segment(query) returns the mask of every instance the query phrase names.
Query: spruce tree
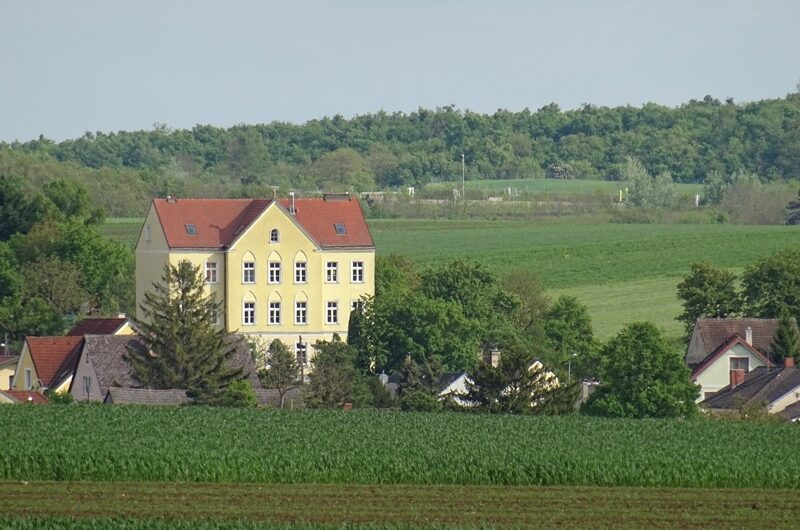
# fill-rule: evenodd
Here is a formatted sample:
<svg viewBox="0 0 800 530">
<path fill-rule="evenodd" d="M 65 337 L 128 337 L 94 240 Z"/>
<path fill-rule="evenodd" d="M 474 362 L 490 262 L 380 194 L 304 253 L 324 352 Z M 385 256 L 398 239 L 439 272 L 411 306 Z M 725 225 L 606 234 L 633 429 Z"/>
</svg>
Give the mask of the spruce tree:
<svg viewBox="0 0 800 530">
<path fill-rule="evenodd" d="M 146 293 L 141 307 L 144 319 L 134 321 L 140 332 L 140 340 L 145 347 L 143 351 L 129 350 L 127 357 L 136 379 L 146 387 L 157 389 L 184 389 L 199 402 L 211 403 L 220 398 L 229 384 L 243 379 L 242 370 L 231 366 L 231 360 L 238 346 L 235 342 L 226 339 L 225 331 L 214 326 L 215 315 L 220 311 L 220 304 L 211 296 L 206 295 L 203 277 L 199 267 L 185 260 L 176 265 L 166 264 L 161 281 L 153 284 L 153 290 Z"/>
<path fill-rule="evenodd" d="M 790 358 L 800 361 L 800 334 L 796 321 L 791 315 L 787 308 L 783 307 L 780 312 L 778 326 L 775 334 L 771 342 L 770 346 L 773 362 L 780 363 L 783 359 Z"/>
</svg>

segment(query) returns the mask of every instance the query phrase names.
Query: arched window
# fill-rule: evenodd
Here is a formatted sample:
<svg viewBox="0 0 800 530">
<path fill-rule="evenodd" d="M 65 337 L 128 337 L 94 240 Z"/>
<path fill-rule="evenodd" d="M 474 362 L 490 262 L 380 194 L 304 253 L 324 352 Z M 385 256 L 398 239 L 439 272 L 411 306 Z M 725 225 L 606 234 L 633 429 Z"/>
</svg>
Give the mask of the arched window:
<svg viewBox="0 0 800 530">
<path fill-rule="evenodd" d="M 279 231 L 277 228 L 273 228 L 270 233 L 270 243 L 278 243 L 279 241 Z"/>
</svg>

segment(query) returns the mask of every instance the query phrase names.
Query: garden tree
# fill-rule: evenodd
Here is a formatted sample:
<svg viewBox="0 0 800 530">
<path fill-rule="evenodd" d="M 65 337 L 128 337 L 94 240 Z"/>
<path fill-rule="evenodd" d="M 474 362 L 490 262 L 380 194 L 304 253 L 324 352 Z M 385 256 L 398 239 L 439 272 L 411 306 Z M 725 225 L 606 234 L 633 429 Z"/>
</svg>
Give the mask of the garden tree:
<svg viewBox="0 0 800 530">
<path fill-rule="evenodd" d="M 365 373 L 372 373 L 378 361 L 373 357 L 369 342 L 365 332 L 366 319 L 365 312 L 360 310 L 355 310 L 350 313 L 348 323 L 347 340 L 347 344 L 353 348 L 355 352 L 355 356 L 354 363 L 357 369 Z M 368 301 L 373 299 L 369 296 Z"/>
<path fill-rule="evenodd" d="M 798 196 L 796 200 L 790 201 L 787 207 L 787 212 L 786 225 L 796 225 L 800 224 L 800 188 L 798 191 Z"/>
<path fill-rule="evenodd" d="M 64 315 L 49 303 L 39 298 L 31 298 L 23 297 L 22 292 L 3 298 L 0 302 L 0 331 L 8 333 L 11 340 L 20 341 L 26 336 L 43 336 L 60 335 L 64 332 L 66 325 Z"/>
<path fill-rule="evenodd" d="M 503 289 L 497 277 L 482 264 L 458 259 L 440 266 L 426 270 L 421 276 L 420 292 L 431 299 L 456 304 L 477 334 L 482 349 L 497 348 L 503 349 L 507 342 L 516 340 L 517 330 L 514 321 L 514 316 L 520 305 L 519 299 Z"/>
<path fill-rule="evenodd" d="M 8 176 L 0 173 L 0 241 L 6 241 L 13 235 L 17 233 L 26 233 L 35 224 L 46 215 L 46 206 L 38 194 L 32 196 L 26 190 L 25 181 L 20 178 Z"/>
<path fill-rule="evenodd" d="M 411 357 L 406 358 L 401 371 L 402 381 L 398 388 L 399 402 L 402 410 L 411 411 L 425 411 L 429 412 L 442 410 L 443 404 L 439 397 L 439 384 L 443 371 L 443 367 L 440 359 L 435 356 L 418 363 Z"/>
<path fill-rule="evenodd" d="M 299 380 L 299 368 L 295 354 L 279 339 L 274 339 L 270 344 L 267 353 L 266 368 L 259 373 L 262 385 L 266 388 L 273 388 L 277 390 L 279 395 L 279 408 L 283 409 L 284 405 L 285 397 L 288 391 L 298 387 L 301 383 Z"/>
<path fill-rule="evenodd" d="M 779 323 L 770 345 L 770 351 L 772 355 L 772 359 L 776 364 L 780 364 L 785 358 L 792 358 L 796 361 L 800 362 L 800 332 L 795 318 L 791 316 L 788 310 L 784 306 L 779 313 Z"/>
<path fill-rule="evenodd" d="M 519 300 L 520 304 L 513 316 L 520 331 L 530 336 L 536 336 L 540 330 L 544 314 L 548 310 L 549 299 L 545 293 L 541 280 L 537 273 L 529 269 L 518 269 L 511 272 L 503 278 L 502 285 L 507 292 L 516 295 Z"/>
<path fill-rule="evenodd" d="M 736 286 L 736 275 L 705 261 L 692 263 L 690 273 L 677 287 L 678 298 L 682 301 L 683 311 L 677 319 L 683 323 L 687 339 L 694 328 L 697 319 L 702 317 L 717 318 L 725 318 L 735 315 L 739 310 L 741 304 Z"/>
<path fill-rule="evenodd" d="M 630 323 L 606 344 L 601 351 L 602 365 L 602 383 L 583 406 L 582 411 L 590 415 L 639 418 L 650 417 L 692 417 L 697 411 L 695 400 L 698 395 L 698 387 L 691 382 L 689 371 L 678 354 L 670 350 L 657 328 L 649 322 Z"/>
<path fill-rule="evenodd" d="M 578 380 L 599 375 L 598 345 L 594 339 L 591 321 L 587 307 L 579 302 L 577 298 L 562 294 L 545 313 L 543 319 L 545 350 L 548 353 L 543 355 L 548 365 L 561 371 L 567 370 L 569 377 L 573 377 Z"/>
<path fill-rule="evenodd" d="M 396 253 L 392 253 L 387 256 L 376 255 L 375 290 L 376 297 L 386 292 L 401 290 L 406 291 L 415 290 L 419 285 L 419 275 L 416 269 L 416 265 L 409 257 Z"/>
<path fill-rule="evenodd" d="M 160 282 L 153 284 L 153 289 L 145 293 L 141 307 L 143 319 L 135 320 L 140 339 L 144 346 L 143 350 L 130 350 L 126 357 L 132 368 L 134 377 L 146 387 L 158 389 L 185 389 L 201 403 L 213 403 L 218 400 L 230 397 L 224 395 L 227 387 L 233 382 L 244 379 L 241 369 L 231 367 L 231 361 L 239 345 L 236 341 L 228 340 L 223 330 L 212 323 L 219 310 L 219 304 L 212 295 L 206 295 L 204 278 L 200 268 L 183 259 L 176 265 L 166 264 Z"/>
<path fill-rule="evenodd" d="M 796 319 L 800 318 L 800 248 L 790 248 L 772 254 L 745 268 L 742 278 L 742 295 L 747 313 L 752 316 L 763 318 L 777 318 L 784 305 L 791 315 Z"/>
<path fill-rule="evenodd" d="M 24 279 L 23 292 L 26 297 L 35 297 L 47 302 L 60 313 L 76 315 L 87 302 L 88 296 L 82 286 L 82 277 L 77 267 L 73 264 L 54 257 L 43 257 L 27 265 L 22 274 Z"/>
<path fill-rule="evenodd" d="M 577 384 L 566 385 L 559 382 L 557 378 L 540 363 L 535 363 L 534 357 L 519 345 L 508 349 L 503 352 L 497 367 L 493 367 L 490 363 L 482 362 L 472 376 L 472 382 L 468 384 L 468 393 L 466 400 L 474 404 L 478 410 L 493 413 L 534 414 L 564 414 L 573 412 L 577 394 Z"/>
<path fill-rule="evenodd" d="M 305 389 L 305 405 L 310 408 L 339 408 L 345 403 L 352 403 L 355 408 L 370 404 L 370 393 L 363 376 L 359 374 L 354 365 L 355 351 L 342 340 L 338 334 L 334 334 L 331 341 L 318 341 L 314 344 L 315 354 L 312 360 L 313 370 L 309 376 L 309 382 Z"/>
<path fill-rule="evenodd" d="M 232 381 L 220 394 L 211 401 L 197 400 L 193 403 L 200 404 L 212 404 L 217 406 L 236 407 L 254 407 L 258 406 L 258 400 L 255 392 L 249 380 L 245 379 Z"/>
</svg>

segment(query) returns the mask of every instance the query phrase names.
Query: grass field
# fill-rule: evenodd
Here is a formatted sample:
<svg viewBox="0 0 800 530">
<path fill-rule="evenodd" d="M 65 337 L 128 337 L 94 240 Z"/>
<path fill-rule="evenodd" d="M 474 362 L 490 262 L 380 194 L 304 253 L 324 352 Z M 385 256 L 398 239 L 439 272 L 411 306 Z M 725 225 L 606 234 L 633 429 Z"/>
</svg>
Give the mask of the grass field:
<svg viewBox="0 0 800 530">
<path fill-rule="evenodd" d="M 599 338 L 606 339 L 631 320 L 651 320 L 673 341 L 682 335 L 681 325 L 674 319 L 681 311 L 675 288 L 694 261 L 706 260 L 736 271 L 778 250 L 800 244 L 798 227 L 735 225 L 598 224 L 566 222 L 562 220 L 535 221 L 371 220 L 370 225 L 379 254 L 385 255 L 395 252 L 407 255 L 423 265 L 443 263 L 454 258 L 475 259 L 501 275 L 515 269 L 526 268 L 536 271 L 551 294 L 567 293 L 577 297 L 588 306 Z M 102 225 L 104 234 L 133 245 L 141 228 L 141 220 L 125 220 Z"/>
<path fill-rule="evenodd" d="M 795 490 L 701 490 L 646 488 L 547 488 L 480 486 L 381 486 L 213 484 L 95 483 L 0 483 L 0 495 L 6 515 L 13 509 L 16 518 L 0 518 L 1 527 L 8 530 L 89 529 L 163 530 L 223 528 L 233 530 L 277 528 L 303 530 L 329 528 L 400 529 L 409 528 L 530 528 L 546 529 L 605 528 L 624 529 L 659 528 L 739 528 L 756 529 L 797 528 L 800 499 Z"/>
<path fill-rule="evenodd" d="M 714 421 L 611 420 L 583 417 L 531 417 L 358 411 L 353 413 L 317 411 L 288 412 L 241 409 L 76 406 L 22 407 L 0 407 L 0 481 L 79 481 L 267 483 L 508 485 L 529 486 L 600 486 L 800 489 L 800 454 L 797 450 L 798 425 L 767 424 Z M 28 435 L 51 431 L 57 425 L 58 437 Z"/>
</svg>

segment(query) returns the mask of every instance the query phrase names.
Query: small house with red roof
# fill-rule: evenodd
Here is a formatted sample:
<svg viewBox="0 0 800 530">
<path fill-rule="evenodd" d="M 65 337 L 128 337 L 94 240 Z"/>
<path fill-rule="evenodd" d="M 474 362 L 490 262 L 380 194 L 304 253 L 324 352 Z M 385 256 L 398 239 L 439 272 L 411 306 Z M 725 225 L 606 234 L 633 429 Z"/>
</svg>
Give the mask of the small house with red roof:
<svg viewBox="0 0 800 530">
<path fill-rule="evenodd" d="M 358 199 L 344 193 L 314 198 L 268 199 L 155 199 L 148 212 L 136 248 L 136 306 L 141 307 L 146 292 L 161 279 L 165 265 L 187 260 L 199 267 L 205 276 L 208 292 L 223 303 L 217 324 L 230 333 L 236 332 L 259 337 L 267 344 L 277 337 L 295 351 L 307 363 L 313 355 L 312 345 L 318 340 L 330 340 L 335 332 L 345 338 L 351 311 L 360 309 L 363 298 L 374 294 L 375 246 Z"/>
<path fill-rule="evenodd" d="M 58 392 L 68 392 L 81 351 L 84 339 L 82 336 L 56 336 L 54 337 L 27 337 L 18 360 L 11 388 L 17 391 L 34 391 L 43 392 L 48 389 Z"/>
<path fill-rule="evenodd" d="M 49 401 L 46 396 L 36 391 L 27 391 L 5 390 L 0 392 L 0 404 L 47 404 Z"/>
<path fill-rule="evenodd" d="M 68 336 L 100 335 L 124 335 L 126 336 L 134 334 L 134 330 L 129 320 L 124 313 L 114 317 L 93 317 L 84 319 L 80 321 L 71 329 L 67 333 Z"/>
<path fill-rule="evenodd" d="M 11 384 L 19 357 L 17 356 L 6 355 L 0 354 L 0 390 L 8 390 L 11 388 Z"/>
<path fill-rule="evenodd" d="M 773 364 L 770 360 L 770 345 L 778 324 L 777 319 L 758 319 L 752 318 L 730 319 L 712 319 L 702 318 L 697 320 L 685 359 L 686 364 L 691 370 L 691 380 L 702 387 L 698 401 L 706 399 L 726 387 L 734 388 L 741 383 L 749 372 L 760 367 L 769 367 Z"/>
</svg>

